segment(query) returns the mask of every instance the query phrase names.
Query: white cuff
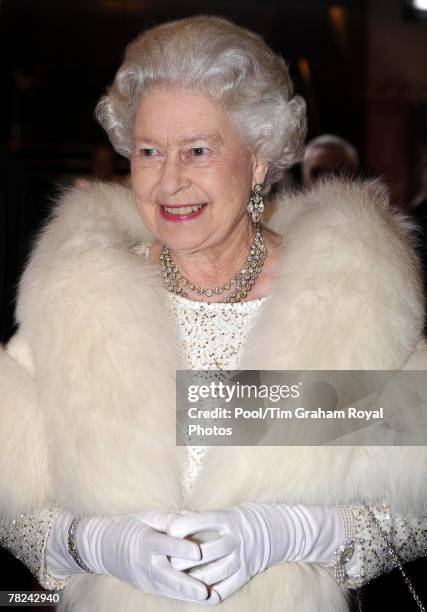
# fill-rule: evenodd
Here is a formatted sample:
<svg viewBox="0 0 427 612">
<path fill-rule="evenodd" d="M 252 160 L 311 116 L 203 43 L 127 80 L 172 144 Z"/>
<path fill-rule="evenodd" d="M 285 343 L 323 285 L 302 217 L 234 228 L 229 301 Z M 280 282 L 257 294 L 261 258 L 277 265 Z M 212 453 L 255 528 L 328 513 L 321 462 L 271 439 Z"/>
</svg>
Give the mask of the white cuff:
<svg viewBox="0 0 427 612">
<path fill-rule="evenodd" d="M 74 516 L 68 512 L 60 510 L 55 518 L 47 541 L 45 558 L 48 571 L 52 576 L 63 579 L 69 577 L 74 574 L 83 572 L 82 570 L 75 562 L 68 550 L 67 536 L 68 528 Z"/>
</svg>

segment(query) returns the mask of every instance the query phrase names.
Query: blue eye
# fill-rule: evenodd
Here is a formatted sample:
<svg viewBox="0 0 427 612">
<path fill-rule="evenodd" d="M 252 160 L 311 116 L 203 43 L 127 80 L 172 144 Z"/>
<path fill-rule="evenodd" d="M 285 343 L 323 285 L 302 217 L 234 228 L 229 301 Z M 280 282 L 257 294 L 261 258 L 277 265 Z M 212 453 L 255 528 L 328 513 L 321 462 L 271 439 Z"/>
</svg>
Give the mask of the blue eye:
<svg viewBox="0 0 427 612">
<path fill-rule="evenodd" d="M 140 154 L 144 157 L 154 157 L 157 153 L 158 152 L 157 149 L 153 148 L 143 148 L 141 149 L 140 150 Z"/>
</svg>

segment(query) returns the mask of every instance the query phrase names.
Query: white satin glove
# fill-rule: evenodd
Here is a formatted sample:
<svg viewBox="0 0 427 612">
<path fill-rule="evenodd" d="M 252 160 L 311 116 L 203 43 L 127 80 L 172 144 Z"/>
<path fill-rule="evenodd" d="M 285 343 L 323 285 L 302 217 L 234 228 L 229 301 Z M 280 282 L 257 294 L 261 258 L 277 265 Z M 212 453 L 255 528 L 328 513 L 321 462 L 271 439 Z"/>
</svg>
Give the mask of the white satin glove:
<svg viewBox="0 0 427 612">
<path fill-rule="evenodd" d="M 76 532 L 76 544 L 81 559 L 88 568 L 98 574 L 108 574 L 126 582 L 148 593 L 203 604 L 208 597 L 208 589 L 203 583 L 172 567 L 168 557 L 173 557 L 192 565 L 201 559 L 201 551 L 196 543 L 174 537 L 157 531 L 142 520 L 144 513 L 138 515 L 122 515 L 110 517 L 97 517 L 83 518 L 78 524 Z M 60 510 L 56 517 L 49 536 L 46 551 L 46 567 L 51 575 L 61 578 L 83 571 L 68 552 L 67 537 L 68 528 L 73 517 L 70 513 Z M 163 513 L 146 513 L 153 523 L 156 516 L 162 519 L 161 524 L 167 526 L 168 522 L 174 515 Z M 214 599 L 219 600 L 218 596 L 214 593 Z"/>
<path fill-rule="evenodd" d="M 191 512 L 173 517 L 168 522 L 168 533 L 175 537 L 182 538 L 202 532 L 214 531 L 219 533 L 219 538 L 201 544 L 202 557 L 199 562 L 193 563 L 180 559 L 171 559 L 172 566 L 181 570 L 193 568 L 188 574 L 208 585 L 213 585 L 211 601 L 207 600 L 207 604 L 216 603 L 212 596 L 216 592 L 222 600 L 234 594 L 255 575 L 274 565 L 288 561 L 301 561 L 329 565 L 334 564 L 334 553 L 344 540 L 344 527 L 336 507 L 329 507 L 259 503 L 248 503 L 241 506 L 227 510 L 204 512 Z"/>
</svg>

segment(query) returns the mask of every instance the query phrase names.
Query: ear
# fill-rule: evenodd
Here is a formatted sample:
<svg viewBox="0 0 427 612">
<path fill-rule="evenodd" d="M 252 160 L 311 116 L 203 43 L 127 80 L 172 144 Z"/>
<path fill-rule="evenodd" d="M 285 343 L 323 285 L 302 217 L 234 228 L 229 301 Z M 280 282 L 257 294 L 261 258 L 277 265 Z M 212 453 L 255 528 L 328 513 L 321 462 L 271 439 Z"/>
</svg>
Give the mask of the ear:
<svg viewBox="0 0 427 612">
<path fill-rule="evenodd" d="M 267 173 L 268 167 L 268 163 L 265 159 L 258 155 L 259 154 L 253 153 L 253 164 L 252 168 L 253 186 L 256 184 L 263 184 Z"/>
</svg>

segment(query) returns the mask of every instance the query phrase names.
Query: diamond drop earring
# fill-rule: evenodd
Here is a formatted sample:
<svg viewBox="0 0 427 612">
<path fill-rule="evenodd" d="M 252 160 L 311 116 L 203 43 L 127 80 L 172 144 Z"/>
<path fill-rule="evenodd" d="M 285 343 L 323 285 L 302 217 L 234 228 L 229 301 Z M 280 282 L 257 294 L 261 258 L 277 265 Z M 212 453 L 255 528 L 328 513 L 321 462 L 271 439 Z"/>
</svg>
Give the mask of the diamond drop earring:
<svg viewBox="0 0 427 612">
<path fill-rule="evenodd" d="M 252 191 L 247 207 L 247 210 L 254 224 L 258 223 L 262 214 L 264 210 L 264 204 L 263 197 L 261 193 L 263 185 L 256 183 Z"/>
</svg>

